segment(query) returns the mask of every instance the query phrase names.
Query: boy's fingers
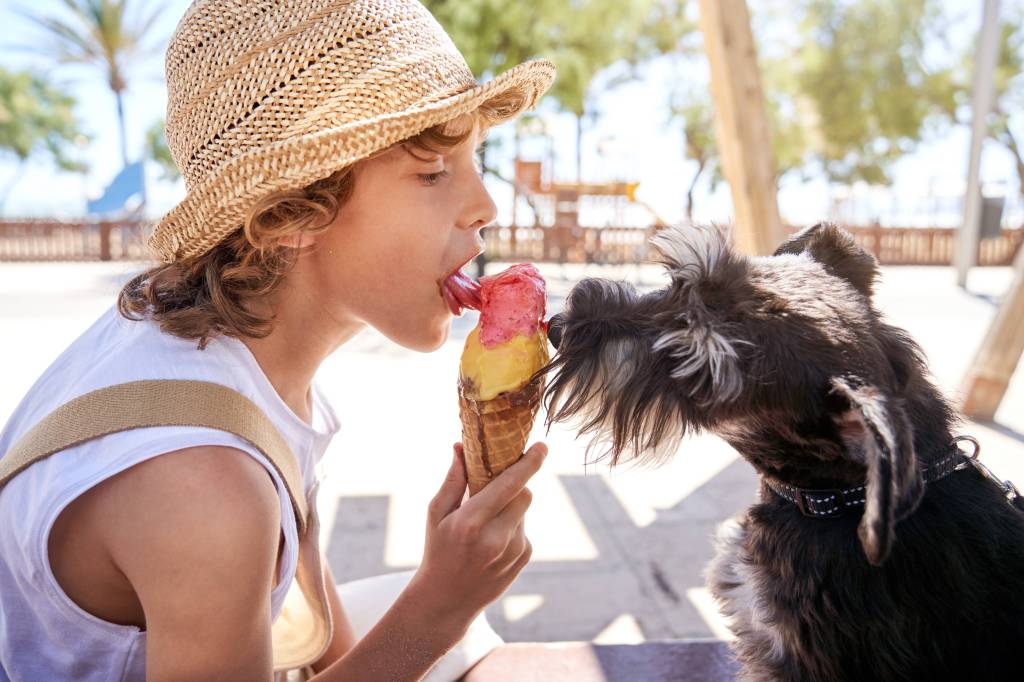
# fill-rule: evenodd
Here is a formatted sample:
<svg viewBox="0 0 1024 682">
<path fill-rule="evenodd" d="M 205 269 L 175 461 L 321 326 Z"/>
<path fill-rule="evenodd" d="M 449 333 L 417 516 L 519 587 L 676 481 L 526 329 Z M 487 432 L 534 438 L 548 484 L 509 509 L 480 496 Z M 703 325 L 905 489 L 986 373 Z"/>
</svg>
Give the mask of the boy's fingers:
<svg viewBox="0 0 1024 682">
<path fill-rule="evenodd" d="M 522 458 L 499 475 L 481 491 L 469 499 L 464 506 L 467 512 L 483 515 L 486 519 L 493 518 L 511 502 L 525 486 L 529 480 L 539 469 L 547 453 L 546 444 L 538 442 L 528 449 Z"/>
<path fill-rule="evenodd" d="M 453 457 L 451 465 L 439 490 L 428 507 L 428 518 L 432 523 L 436 523 L 448 515 L 460 506 L 463 498 L 467 483 L 461 443 L 455 443 L 453 450 Z"/>
<path fill-rule="evenodd" d="M 532 492 L 527 488 L 523 488 L 512 500 L 495 518 L 495 527 L 507 533 L 515 533 L 523 523 L 524 516 L 532 501 Z"/>
</svg>

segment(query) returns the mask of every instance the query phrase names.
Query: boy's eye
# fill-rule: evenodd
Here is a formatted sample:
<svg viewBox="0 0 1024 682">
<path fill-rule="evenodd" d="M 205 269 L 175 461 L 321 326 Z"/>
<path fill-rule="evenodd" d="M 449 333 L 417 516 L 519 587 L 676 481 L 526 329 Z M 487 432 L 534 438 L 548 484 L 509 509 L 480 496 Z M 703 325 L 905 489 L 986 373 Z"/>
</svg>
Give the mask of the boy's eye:
<svg viewBox="0 0 1024 682">
<path fill-rule="evenodd" d="M 449 174 L 447 170 L 443 170 L 438 172 L 422 174 L 418 174 L 419 178 L 424 185 L 430 186 L 434 185 L 443 178 L 448 176 Z"/>
</svg>

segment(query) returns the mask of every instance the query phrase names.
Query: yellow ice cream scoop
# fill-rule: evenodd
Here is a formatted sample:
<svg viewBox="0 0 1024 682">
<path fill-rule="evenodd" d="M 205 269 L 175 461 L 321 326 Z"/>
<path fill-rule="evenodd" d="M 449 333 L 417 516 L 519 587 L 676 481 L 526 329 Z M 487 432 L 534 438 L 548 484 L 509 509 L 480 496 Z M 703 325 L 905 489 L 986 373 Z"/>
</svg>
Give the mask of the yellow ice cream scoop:
<svg viewBox="0 0 1024 682">
<path fill-rule="evenodd" d="M 448 300 L 480 310 L 480 321 L 467 338 L 460 364 L 458 389 L 467 481 L 470 495 L 477 494 L 506 469 L 521 458 L 539 408 L 544 387 L 544 375 L 530 382 L 530 378 L 550 362 L 543 319 L 546 308 L 545 281 L 532 264 L 517 264 L 496 275 L 482 278 L 476 293 L 468 287 L 466 278 L 448 278 Z"/>
<path fill-rule="evenodd" d="M 477 392 L 479 400 L 490 400 L 502 392 L 513 391 L 523 386 L 532 375 L 549 362 L 547 340 L 541 330 L 531 336 L 517 334 L 505 342 L 491 347 L 484 346 L 479 339 L 480 329 L 478 325 L 467 338 L 460 365 L 461 378 L 471 381 Z"/>
</svg>

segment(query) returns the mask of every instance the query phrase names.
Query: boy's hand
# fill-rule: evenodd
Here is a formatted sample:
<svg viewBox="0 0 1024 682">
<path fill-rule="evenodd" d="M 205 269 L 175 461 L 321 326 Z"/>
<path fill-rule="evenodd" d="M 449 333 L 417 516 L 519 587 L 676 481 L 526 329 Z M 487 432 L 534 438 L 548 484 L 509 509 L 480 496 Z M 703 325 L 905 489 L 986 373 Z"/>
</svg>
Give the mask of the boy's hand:
<svg viewBox="0 0 1024 682">
<path fill-rule="evenodd" d="M 463 502 L 467 483 L 461 444 L 456 444 L 453 462 L 443 484 L 429 506 L 425 548 L 423 562 L 409 587 L 419 591 L 418 600 L 427 608 L 434 609 L 438 617 L 457 620 L 464 628 L 484 608 L 503 593 L 529 561 L 532 549 L 524 531 L 523 518 L 533 496 L 525 485 L 539 469 L 548 451 L 544 443 L 537 443 L 528 449 L 522 458 L 495 478 L 485 489 Z"/>
</svg>

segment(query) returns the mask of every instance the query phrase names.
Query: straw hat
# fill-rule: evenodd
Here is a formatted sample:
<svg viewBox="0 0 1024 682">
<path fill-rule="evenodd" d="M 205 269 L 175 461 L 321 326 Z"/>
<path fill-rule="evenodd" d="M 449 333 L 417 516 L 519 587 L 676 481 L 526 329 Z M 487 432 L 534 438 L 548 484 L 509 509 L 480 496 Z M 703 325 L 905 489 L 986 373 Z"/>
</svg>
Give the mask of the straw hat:
<svg viewBox="0 0 1024 682">
<path fill-rule="evenodd" d="M 166 129 L 168 146 L 186 182 L 187 196 L 157 224 L 148 243 L 163 263 L 203 254 L 240 226 L 249 208 L 269 192 L 302 187 L 423 130 L 478 108 L 485 101 L 512 88 L 523 94 L 523 100 L 502 113 L 505 120 L 534 105 L 554 79 L 554 66 L 546 60 L 529 61 L 478 85 L 460 52 L 430 13 L 417 0 L 196 0 L 181 19 L 166 53 L 168 100 Z"/>
</svg>

